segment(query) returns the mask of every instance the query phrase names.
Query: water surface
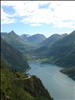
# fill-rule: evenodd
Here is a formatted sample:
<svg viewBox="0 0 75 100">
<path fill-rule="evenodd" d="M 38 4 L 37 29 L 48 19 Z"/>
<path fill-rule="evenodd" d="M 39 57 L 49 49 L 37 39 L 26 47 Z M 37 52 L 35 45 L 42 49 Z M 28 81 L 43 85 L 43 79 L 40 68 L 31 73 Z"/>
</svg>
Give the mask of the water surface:
<svg viewBox="0 0 75 100">
<path fill-rule="evenodd" d="M 43 83 L 45 87 L 46 89 L 47 87 L 47 89 L 51 95 L 54 99 L 55 100 L 75 100 L 75 81 L 70 78 L 66 75 L 62 74 L 60 71 L 60 69 L 63 69 L 59 67 L 51 64 L 42 64 L 38 62 L 33 62 L 29 63 L 29 64 L 31 68 L 32 69 L 27 72 L 28 73 L 31 75 L 35 75 L 40 78 Z"/>
</svg>

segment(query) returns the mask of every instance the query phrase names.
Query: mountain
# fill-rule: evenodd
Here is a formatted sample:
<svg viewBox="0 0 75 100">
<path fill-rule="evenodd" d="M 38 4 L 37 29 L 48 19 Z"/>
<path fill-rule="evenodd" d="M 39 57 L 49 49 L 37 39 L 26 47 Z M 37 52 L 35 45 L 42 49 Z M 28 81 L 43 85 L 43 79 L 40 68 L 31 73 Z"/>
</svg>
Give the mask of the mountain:
<svg viewBox="0 0 75 100">
<path fill-rule="evenodd" d="M 46 89 L 45 88 L 42 83 L 41 80 L 34 76 L 30 76 L 32 77 L 26 80 L 23 79 L 28 76 L 24 73 L 19 72 L 15 72 L 13 69 L 13 71 L 9 69 L 9 65 L 1 56 L 1 68 L 0 66 L 1 74 L 1 90 L 0 92 L 1 96 L 1 100 L 53 100 Z M 13 59 L 15 60 L 14 57 Z"/>
<path fill-rule="evenodd" d="M 67 75 L 73 79 L 75 80 L 75 66 L 73 67 L 65 68 L 61 70 L 61 72 Z"/>
<path fill-rule="evenodd" d="M 72 32 L 67 36 L 56 42 L 49 48 L 48 56 L 52 62 L 60 66 L 66 67 L 73 66 L 75 65 L 74 56 L 75 58 L 75 31 Z"/>
<path fill-rule="evenodd" d="M 46 39 L 42 42 L 39 44 L 42 46 L 50 46 L 55 42 L 60 39 L 68 35 L 66 33 L 61 35 L 57 34 L 54 34 L 50 36 L 50 37 Z"/>
<path fill-rule="evenodd" d="M 19 36 L 22 38 L 20 39 L 22 39 L 26 42 L 28 43 L 28 38 L 31 36 L 27 34 L 23 34 Z"/>
<path fill-rule="evenodd" d="M 43 46 L 35 50 L 33 53 L 36 57 L 37 55 L 39 59 L 40 58 L 43 63 L 47 63 L 45 62 L 55 64 L 59 66 L 64 67 L 64 69 L 60 71 L 63 72 L 61 73 L 67 74 L 67 75 L 75 80 L 75 30 L 68 35 L 64 37 L 59 40 L 58 40 L 53 44 L 50 46 Z"/>
<path fill-rule="evenodd" d="M 3 37 L 7 36 L 7 32 L 1 32 L 1 37 Z"/>
<path fill-rule="evenodd" d="M 62 38 L 68 35 L 67 33 L 63 33 L 65 34 L 61 34 Z"/>
<path fill-rule="evenodd" d="M 5 33 L 1 33 L 1 37 L 7 42 L 11 45 L 18 50 L 22 52 L 29 53 L 31 51 L 32 47 L 30 47 L 26 42 L 25 44 L 25 40 L 24 42 L 19 35 L 18 35 L 13 31 L 10 32 L 5 35 L 3 34 Z"/>
<path fill-rule="evenodd" d="M 27 34 L 23 34 L 19 36 L 21 37 L 21 39 L 26 43 L 31 46 L 31 44 L 28 40 L 28 38 L 31 36 Z"/>
<path fill-rule="evenodd" d="M 49 47 L 47 46 L 42 46 L 38 48 L 33 51 L 32 54 L 36 56 L 42 57 L 46 56 L 47 57 L 49 49 Z"/>
<path fill-rule="evenodd" d="M 34 54 L 38 56 L 40 56 L 47 57 L 50 63 L 53 63 L 59 66 L 66 67 L 71 67 L 75 65 L 75 60 L 74 62 L 75 54 L 75 31 L 72 32 L 68 35 L 64 37 L 57 41 L 49 47 L 48 46 L 42 47 L 39 48 L 34 51 Z"/>
<path fill-rule="evenodd" d="M 44 35 L 40 34 L 36 34 L 31 36 L 24 34 L 20 36 L 22 37 L 21 38 L 26 42 L 31 45 L 37 46 L 35 45 L 37 45 L 46 39 L 46 37 Z"/>
<path fill-rule="evenodd" d="M 29 66 L 26 59 L 21 52 L 14 48 L 9 44 L 1 38 L 1 54 L 2 58 L 6 60 L 6 63 L 7 61 L 10 66 L 10 69 L 20 71 L 26 71 L 29 67 Z"/>
<path fill-rule="evenodd" d="M 48 92 L 43 85 L 40 79 L 35 76 L 30 76 L 30 78 L 28 79 L 24 79 L 28 77 L 27 73 L 26 75 L 25 72 L 28 68 L 30 68 L 28 64 L 26 59 L 21 52 L 14 48 L 4 40 L 1 37 L 1 64 L 0 68 L 1 72 L 1 93 L 0 91 L 1 95 L 1 100 L 9 100 L 7 99 L 12 100 L 53 100 L 51 96 L 50 96 Z"/>
<path fill-rule="evenodd" d="M 57 41 L 63 38 L 69 34 L 65 33 L 60 35 L 58 34 L 54 34 L 49 37 L 50 38 L 47 38 L 39 44 L 39 47 L 34 50 L 33 53 L 34 55 L 38 55 L 38 54 L 43 56 L 44 54 L 44 56 L 48 55 L 48 51 L 50 50 L 50 46 L 52 45 Z"/>
</svg>

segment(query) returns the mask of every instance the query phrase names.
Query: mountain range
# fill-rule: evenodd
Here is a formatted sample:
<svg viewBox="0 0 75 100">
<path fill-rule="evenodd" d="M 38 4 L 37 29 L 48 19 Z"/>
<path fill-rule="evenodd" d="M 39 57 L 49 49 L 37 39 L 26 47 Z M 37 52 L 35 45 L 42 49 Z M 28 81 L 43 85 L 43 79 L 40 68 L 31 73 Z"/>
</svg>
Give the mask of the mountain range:
<svg viewBox="0 0 75 100">
<path fill-rule="evenodd" d="M 57 34 L 54 34 L 47 38 L 42 42 L 39 44 L 42 46 L 50 46 L 55 42 L 60 39 L 68 35 L 69 34 L 65 33 L 61 35 Z"/>
<path fill-rule="evenodd" d="M 51 63 L 52 63 L 56 64 L 60 66 L 67 67 L 75 65 L 74 59 L 75 53 L 75 31 L 73 31 L 73 32 L 66 36 L 60 39 L 59 39 L 50 46 L 49 45 L 47 46 L 43 46 L 35 50 L 34 53 L 35 55 L 44 56 L 48 57 Z"/>
<path fill-rule="evenodd" d="M 27 45 L 29 44 L 27 44 L 21 39 L 19 35 L 18 35 L 13 31 L 12 31 L 8 33 L 1 33 L 1 37 L 8 43 L 18 50 L 22 52 L 26 52 L 26 53 L 30 51 L 30 46 Z"/>
<path fill-rule="evenodd" d="M 1 99 L 4 100 L 10 99 L 11 100 L 47 100 L 53 100 L 53 99 L 49 94 L 48 92 L 43 85 L 40 79 L 39 79 L 35 76 L 30 76 L 32 77 L 27 80 L 23 80 L 23 78 L 27 77 L 26 70 L 30 68 L 28 62 L 26 61 L 30 59 L 27 58 L 27 53 L 32 59 L 32 56 L 34 56 L 40 59 L 40 58 L 42 59 L 42 63 L 46 63 L 46 62 L 50 63 L 55 64 L 61 67 L 63 67 L 65 68 L 60 71 L 61 72 L 68 75 L 70 77 L 74 79 L 75 79 L 75 30 L 69 34 L 64 34 L 60 35 L 58 34 L 54 34 L 48 38 L 41 34 L 36 34 L 31 36 L 27 34 L 19 35 L 21 36 L 17 35 L 14 31 L 8 32 L 10 33 L 2 32 L 1 35 Z M 18 78 L 19 80 L 15 79 Z M 44 59 L 46 60 L 43 60 Z"/>
<path fill-rule="evenodd" d="M 45 36 L 41 34 L 36 34 L 31 36 L 24 34 L 20 36 L 25 42 L 31 45 L 37 46 L 35 45 L 37 45 L 46 39 L 46 37 Z"/>
<path fill-rule="evenodd" d="M 36 49 L 36 51 L 35 49 L 33 53 L 36 57 L 37 55 L 39 59 L 40 58 L 46 59 L 46 60 L 42 62 L 46 62 L 50 63 L 55 64 L 61 67 L 64 67 L 64 69 L 60 71 L 65 74 L 66 74 L 72 78 L 75 79 L 75 73 L 74 75 L 75 71 L 75 30 L 68 35 L 66 34 L 64 37 L 60 38 L 56 39 L 58 38 L 55 38 L 55 41 L 51 42 L 49 42 L 52 38 L 53 36 L 50 37 L 41 43 L 45 42 L 43 43 L 45 44 L 46 43 L 48 44 L 44 46 L 40 46 L 42 47 Z M 61 37 L 58 35 L 56 36 L 55 34 L 56 37 Z"/>
<path fill-rule="evenodd" d="M 46 39 L 47 38 L 43 35 L 38 33 L 39 34 L 31 35 L 31 36 L 27 34 L 17 35 L 12 29 L 12 31 L 8 33 L 4 32 L 1 33 L 1 37 L 5 39 L 3 40 L 5 40 L 9 43 L 14 46 L 17 44 L 18 44 L 17 48 L 20 48 L 18 47 L 22 45 L 23 46 L 28 46 L 29 44 L 29 46 L 33 45 L 31 46 L 35 45 L 35 46 L 42 42 L 42 41 Z"/>
<path fill-rule="evenodd" d="M 19 51 L 9 44 L 4 40 L 3 39 L 2 37 L 1 39 L 1 68 L 0 66 L 1 70 L 1 100 L 8 100 L 6 99 L 13 100 L 53 100 L 51 96 L 50 96 L 48 92 L 43 85 L 40 79 L 35 76 L 31 76 L 30 78 L 25 80 L 24 78 L 25 78 L 28 76 L 25 74 L 26 70 L 30 68 L 25 57 L 26 56 L 23 56 L 22 52 Z"/>
<path fill-rule="evenodd" d="M 46 39 L 46 37 L 44 35 L 40 34 L 36 34 L 31 36 L 27 34 L 19 35 L 21 36 L 17 35 L 13 30 L 11 32 L 7 33 L 8 32 L 3 32 L 1 33 L 1 37 L 9 44 L 11 45 L 16 49 L 22 52 L 24 52 L 22 53 L 26 56 L 30 56 L 28 55 L 31 54 L 33 50 L 37 48 L 39 43 Z"/>
<path fill-rule="evenodd" d="M 52 61 L 59 66 L 67 67 L 74 66 L 75 64 L 74 58 L 75 56 L 75 31 L 72 32 L 68 35 L 60 40 L 56 41 L 49 49 L 48 54 L 48 56 L 51 60 Z"/>
<path fill-rule="evenodd" d="M 18 35 L 13 31 L 12 31 L 9 33 L 3 33 L 2 32 L 1 37 L 11 45 L 18 50 L 22 51 L 26 56 L 27 53 L 29 57 L 30 55 L 31 59 L 33 58 L 31 56 L 36 56 L 36 57 L 38 56 L 40 58 L 44 58 L 42 59 L 46 58 L 46 60 L 50 63 L 55 64 L 59 66 L 67 68 L 75 66 L 75 60 L 74 62 L 75 58 L 74 60 L 75 56 L 75 30 L 69 34 L 66 33 L 61 35 L 57 34 L 54 34 L 47 38 L 43 35 L 39 34 L 36 34 L 31 36 L 27 34 L 24 34 L 20 36 Z"/>
</svg>

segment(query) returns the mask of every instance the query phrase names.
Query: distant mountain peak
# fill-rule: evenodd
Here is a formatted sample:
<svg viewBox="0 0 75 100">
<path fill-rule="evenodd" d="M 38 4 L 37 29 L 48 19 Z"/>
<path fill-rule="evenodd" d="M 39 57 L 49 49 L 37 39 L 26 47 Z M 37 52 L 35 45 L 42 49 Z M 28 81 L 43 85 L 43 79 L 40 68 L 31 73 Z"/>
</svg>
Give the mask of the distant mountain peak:
<svg viewBox="0 0 75 100">
<path fill-rule="evenodd" d="M 10 33 L 13 34 L 17 34 L 12 30 Z"/>
<path fill-rule="evenodd" d="M 21 37 L 30 37 L 30 35 L 28 34 L 22 34 Z"/>
<path fill-rule="evenodd" d="M 62 36 L 63 37 L 64 37 L 68 35 L 69 34 L 65 33 L 60 35 Z"/>
<path fill-rule="evenodd" d="M 12 31 L 7 34 L 10 36 L 20 36 L 18 35 L 12 30 Z"/>
<path fill-rule="evenodd" d="M 25 35 L 28 37 L 30 37 L 30 35 L 28 34 Z"/>
<path fill-rule="evenodd" d="M 75 34 L 75 30 L 71 32 L 71 34 Z"/>
</svg>

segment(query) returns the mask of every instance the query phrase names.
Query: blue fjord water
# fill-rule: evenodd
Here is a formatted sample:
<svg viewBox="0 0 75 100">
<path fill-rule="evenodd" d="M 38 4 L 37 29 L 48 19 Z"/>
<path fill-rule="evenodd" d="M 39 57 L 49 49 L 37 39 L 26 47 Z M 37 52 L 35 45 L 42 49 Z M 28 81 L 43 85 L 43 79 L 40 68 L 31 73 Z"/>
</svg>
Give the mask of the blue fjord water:
<svg viewBox="0 0 75 100">
<path fill-rule="evenodd" d="M 31 75 L 35 75 L 39 78 L 40 78 L 43 84 L 50 94 L 54 99 L 55 100 L 75 100 L 75 81 L 70 78 L 66 75 L 62 74 L 60 71 L 62 68 L 55 65 L 49 64 L 45 63 L 47 64 L 42 64 L 39 62 L 30 62 L 29 64 L 31 68 L 27 73 L 29 73 Z"/>
</svg>

